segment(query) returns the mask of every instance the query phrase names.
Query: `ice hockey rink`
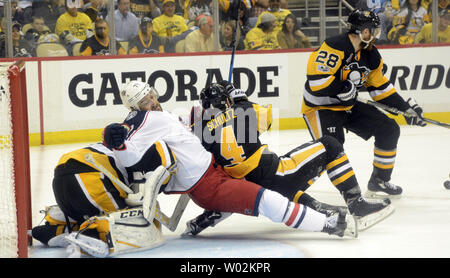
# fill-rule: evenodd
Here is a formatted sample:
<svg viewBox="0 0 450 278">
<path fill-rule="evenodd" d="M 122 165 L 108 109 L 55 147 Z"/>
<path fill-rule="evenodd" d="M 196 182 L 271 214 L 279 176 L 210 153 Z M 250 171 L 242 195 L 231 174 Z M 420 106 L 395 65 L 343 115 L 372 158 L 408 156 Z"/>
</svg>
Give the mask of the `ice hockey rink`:
<svg viewBox="0 0 450 278">
<path fill-rule="evenodd" d="M 403 197 L 392 202 L 396 211 L 388 218 L 367 230 L 360 232 L 358 239 L 342 238 L 321 233 L 308 233 L 289 228 L 283 224 L 273 223 L 263 216 L 255 217 L 233 215 L 215 227 L 209 228 L 196 237 L 184 238 L 180 236 L 185 228 L 185 223 L 203 211 L 191 201 L 188 205 L 175 232 L 162 228 L 167 240 L 164 245 L 150 250 L 115 256 L 121 258 L 323 258 L 450 258 L 450 191 L 443 186 L 444 181 L 449 180 L 450 168 L 450 130 L 439 126 L 415 127 L 402 125 L 400 138 L 397 151 L 396 165 L 392 178 L 392 182 L 403 187 Z M 54 168 L 60 156 L 64 153 L 87 145 L 89 143 L 30 147 L 32 195 L 33 226 L 43 223 L 43 214 L 38 212 L 46 206 L 55 204 L 51 184 Z M 367 189 L 367 183 L 372 170 L 373 140 L 365 141 L 351 133 L 347 133 L 344 146 L 363 192 Z M 311 139 L 307 130 L 285 130 L 266 133 L 260 138 L 277 154 L 282 155 L 303 143 Z M 325 173 L 307 192 L 318 200 L 332 204 L 345 204 Z M 49 248 L 34 240 L 29 257 L 38 258 L 64 258 L 69 255 L 64 248 Z M 160 194 L 158 199 L 163 211 L 169 216 L 179 196 Z"/>
</svg>

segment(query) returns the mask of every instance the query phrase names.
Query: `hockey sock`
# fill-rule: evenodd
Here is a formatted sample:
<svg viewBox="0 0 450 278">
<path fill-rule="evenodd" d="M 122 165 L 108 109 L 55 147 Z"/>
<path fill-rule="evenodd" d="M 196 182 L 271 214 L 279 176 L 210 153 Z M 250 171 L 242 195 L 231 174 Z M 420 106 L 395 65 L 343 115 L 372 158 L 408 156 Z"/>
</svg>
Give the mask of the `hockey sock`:
<svg viewBox="0 0 450 278">
<path fill-rule="evenodd" d="M 374 151 L 374 159 L 373 164 L 374 168 L 372 176 L 374 176 L 379 178 L 384 181 L 389 181 L 395 164 L 396 153 L 396 149 L 388 150 L 384 150 L 379 148 L 375 146 Z"/>
<path fill-rule="evenodd" d="M 337 156 L 337 158 L 326 165 L 326 169 L 330 180 L 335 186 L 339 191 L 344 198 L 345 202 L 348 204 L 361 196 L 361 191 L 358 184 L 355 174 L 345 153 L 342 153 Z"/>
<path fill-rule="evenodd" d="M 296 203 L 290 201 L 285 197 L 278 193 L 267 189 L 265 189 L 261 197 L 258 207 L 259 213 L 267 217 L 274 222 L 279 223 L 284 223 L 288 226 L 299 230 L 315 232 L 322 231 L 326 221 L 326 215 L 318 212 L 306 206 Z"/>
</svg>

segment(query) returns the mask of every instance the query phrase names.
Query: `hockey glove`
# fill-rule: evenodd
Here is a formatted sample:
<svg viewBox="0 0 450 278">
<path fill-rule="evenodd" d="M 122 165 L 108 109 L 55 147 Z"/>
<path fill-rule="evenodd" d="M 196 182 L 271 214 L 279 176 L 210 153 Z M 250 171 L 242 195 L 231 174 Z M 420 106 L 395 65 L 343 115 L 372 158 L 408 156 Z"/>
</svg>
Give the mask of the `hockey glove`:
<svg viewBox="0 0 450 278">
<path fill-rule="evenodd" d="M 113 123 L 105 127 L 102 134 L 103 139 L 103 143 L 107 148 L 112 149 L 122 149 L 129 130 L 128 126 L 124 124 Z"/>
<path fill-rule="evenodd" d="M 234 99 L 247 98 L 247 96 L 245 92 L 241 89 L 235 88 L 233 84 L 225 80 L 221 81 L 218 83 L 223 86 L 225 89 L 226 93 L 230 98 L 234 100 Z"/>
<path fill-rule="evenodd" d="M 406 117 L 405 115 L 405 119 L 408 125 L 414 125 L 423 126 L 421 127 L 428 125 L 423 120 L 423 111 L 422 109 L 416 102 L 413 98 L 408 98 L 407 102 L 410 107 L 405 112 L 415 115 L 416 116 L 410 117 Z"/>
<path fill-rule="evenodd" d="M 356 87 L 351 81 L 347 80 L 345 83 L 343 90 L 343 92 L 339 94 L 337 94 L 337 98 L 344 102 L 352 101 L 355 102 L 356 100 L 357 93 L 357 89 Z"/>
</svg>

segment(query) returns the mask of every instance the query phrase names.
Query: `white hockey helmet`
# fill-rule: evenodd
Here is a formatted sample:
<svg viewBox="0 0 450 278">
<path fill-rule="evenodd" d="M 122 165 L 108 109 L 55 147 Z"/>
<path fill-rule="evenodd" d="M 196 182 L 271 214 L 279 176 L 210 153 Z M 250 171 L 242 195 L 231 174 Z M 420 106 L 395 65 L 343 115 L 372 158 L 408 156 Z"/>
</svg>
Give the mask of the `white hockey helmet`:
<svg viewBox="0 0 450 278">
<path fill-rule="evenodd" d="M 127 83 L 120 93 L 120 96 L 125 107 L 126 107 L 130 110 L 139 110 L 139 103 L 144 97 L 150 93 L 155 95 L 156 98 L 158 98 L 158 94 L 156 90 L 147 83 L 140 81 L 134 80 Z"/>
</svg>

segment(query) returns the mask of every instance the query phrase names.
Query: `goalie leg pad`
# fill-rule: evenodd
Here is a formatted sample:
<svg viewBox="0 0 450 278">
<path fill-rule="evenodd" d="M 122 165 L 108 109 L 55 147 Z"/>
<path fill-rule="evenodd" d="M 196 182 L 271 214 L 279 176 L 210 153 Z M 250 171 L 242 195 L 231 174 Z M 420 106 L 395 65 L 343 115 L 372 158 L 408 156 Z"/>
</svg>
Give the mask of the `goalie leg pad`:
<svg viewBox="0 0 450 278">
<path fill-rule="evenodd" d="M 123 210 L 110 213 L 104 216 L 100 216 L 92 217 L 82 224 L 80 230 L 95 229 L 99 234 L 100 239 L 102 243 L 97 239 L 83 235 L 83 237 L 72 235 L 78 233 L 72 233 L 70 241 L 80 247 L 85 252 L 93 256 L 98 257 L 110 256 L 125 253 L 150 249 L 162 245 L 165 240 L 161 230 L 161 226 L 159 222 L 155 220 L 151 223 L 146 220 L 143 216 L 143 207 Z"/>
</svg>

